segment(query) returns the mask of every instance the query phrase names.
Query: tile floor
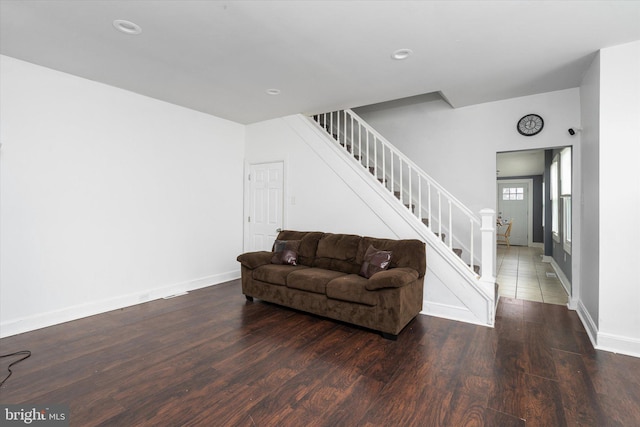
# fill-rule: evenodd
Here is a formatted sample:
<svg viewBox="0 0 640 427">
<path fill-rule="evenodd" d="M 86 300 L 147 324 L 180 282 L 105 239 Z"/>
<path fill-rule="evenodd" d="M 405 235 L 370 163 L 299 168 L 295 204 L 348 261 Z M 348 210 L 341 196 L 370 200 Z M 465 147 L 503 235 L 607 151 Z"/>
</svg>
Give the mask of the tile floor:
<svg viewBox="0 0 640 427">
<path fill-rule="evenodd" d="M 512 246 L 508 248 L 502 244 L 497 246 L 497 282 L 499 286 L 499 296 L 562 305 L 566 305 L 568 301 L 568 296 L 563 286 L 557 277 L 550 263 L 542 262 L 542 248 Z"/>
</svg>

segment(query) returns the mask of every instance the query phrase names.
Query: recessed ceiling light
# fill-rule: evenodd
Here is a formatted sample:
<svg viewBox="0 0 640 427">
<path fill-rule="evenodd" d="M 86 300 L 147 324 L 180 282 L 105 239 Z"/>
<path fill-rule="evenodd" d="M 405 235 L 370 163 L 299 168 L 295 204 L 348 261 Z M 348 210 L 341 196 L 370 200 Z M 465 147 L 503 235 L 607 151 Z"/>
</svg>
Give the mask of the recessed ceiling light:
<svg viewBox="0 0 640 427">
<path fill-rule="evenodd" d="M 116 29 L 126 34 L 135 35 L 139 34 L 143 31 L 140 26 L 130 21 L 124 20 L 114 20 L 113 25 Z"/>
<path fill-rule="evenodd" d="M 404 49 L 399 49 L 393 52 L 391 56 L 393 60 L 402 60 L 406 59 L 414 53 L 411 49 L 403 48 Z"/>
<path fill-rule="evenodd" d="M 282 92 L 278 89 L 273 88 L 271 89 L 267 89 L 266 92 L 267 94 L 272 95 L 278 95 Z"/>
</svg>

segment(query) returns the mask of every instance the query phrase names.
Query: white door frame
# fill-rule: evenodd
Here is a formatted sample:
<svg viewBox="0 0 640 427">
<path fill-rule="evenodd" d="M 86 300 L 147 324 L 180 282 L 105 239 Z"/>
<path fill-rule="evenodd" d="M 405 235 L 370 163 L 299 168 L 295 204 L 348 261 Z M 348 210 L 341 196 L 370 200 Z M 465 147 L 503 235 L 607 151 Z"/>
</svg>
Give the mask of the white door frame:
<svg viewBox="0 0 640 427">
<path fill-rule="evenodd" d="M 243 251 L 247 251 L 250 246 L 250 227 L 248 219 L 251 214 L 250 174 L 252 166 L 271 163 L 282 163 L 283 167 L 283 178 L 282 223 L 282 229 L 285 229 L 285 225 L 287 222 L 287 202 L 288 198 L 287 177 L 287 162 L 283 159 L 273 159 L 275 160 L 255 161 L 245 161 L 244 169 L 243 188 L 244 197 L 243 216 Z"/>
<path fill-rule="evenodd" d="M 527 244 L 529 247 L 533 246 L 533 220 L 532 222 L 533 214 L 533 179 L 529 178 L 522 179 L 504 179 L 496 180 L 496 187 L 497 199 L 496 201 L 499 206 L 500 196 L 498 189 L 499 184 L 528 184 L 529 189 L 527 199 L 527 208 L 528 212 L 527 219 L 527 227 L 528 231 Z M 498 207 L 496 205 L 496 210 Z"/>
</svg>

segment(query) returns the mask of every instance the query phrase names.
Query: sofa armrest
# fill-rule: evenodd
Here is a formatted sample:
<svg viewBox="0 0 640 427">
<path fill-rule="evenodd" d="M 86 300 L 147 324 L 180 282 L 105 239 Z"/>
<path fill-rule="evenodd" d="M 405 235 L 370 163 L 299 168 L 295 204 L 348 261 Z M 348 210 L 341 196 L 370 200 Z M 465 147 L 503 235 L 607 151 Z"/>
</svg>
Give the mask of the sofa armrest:
<svg viewBox="0 0 640 427">
<path fill-rule="evenodd" d="M 376 273 L 369 278 L 365 286 L 367 290 L 374 290 L 386 288 L 397 288 L 405 286 L 415 281 L 419 276 L 418 272 L 414 269 L 406 267 L 401 267 L 399 268 L 394 268 Z"/>
<path fill-rule="evenodd" d="M 237 259 L 242 265 L 250 269 L 254 269 L 263 265 L 270 264 L 273 256 L 273 252 L 263 251 L 259 251 L 257 252 L 250 252 L 244 253 L 238 256 Z"/>
</svg>

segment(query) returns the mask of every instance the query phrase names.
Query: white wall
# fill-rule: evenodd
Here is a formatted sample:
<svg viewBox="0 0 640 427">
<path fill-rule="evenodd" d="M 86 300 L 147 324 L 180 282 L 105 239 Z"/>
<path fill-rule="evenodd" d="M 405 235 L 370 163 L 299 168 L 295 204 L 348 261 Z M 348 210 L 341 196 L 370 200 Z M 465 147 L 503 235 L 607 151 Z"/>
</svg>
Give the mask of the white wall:
<svg viewBox="0 0 640 427">
<path fill-rule="evenodd" d="M 599 302 L 599 234 L 600 227 L 599 192 L 600 179 L 599 166 L 600 142 L 599 110 L 600 102 L 600 55 L 598 54 L 593 61 L 584 77 L 580 88 L 581 110 L 581 137 L 582 153 L 581 162 L 582 176 L 580 182 L 582 190 L 582 197 L 583 203 L 581 211 L 582 236 L 580 272 L 582 278 L 579 298 L 580 302 L 579 312 L 593 340 L 596 340 L 597 333 Z"/>
<path fill-rule="evenodd" d="M 616 350 L 640 356 L 640 248 L 638 244 L 640 237 L 640 176 L 637 172 L 640 161 L 640 40 L 633 43 L 602 49 L 600 53 L 600 186 L 599 201 L 600 217 L 599 254 L 600 258 L 599 277 L 599 323 L 598 344 L 600 348 Z"/>
<path fill-rule="evenodd" d="M 10 58 L 1 56 L 0 100 L 1 134 L 0 175 L 0 335 L 4 336 L 167 295 L 232 279 L 240 275 L 235 255 L 241 252 L 244 126 L 218 118 Z"/>
<path fill-rule="evenodd" d="M 277 161 L 285 161 L 285 203 L 284 228 L 297 230 L 355 234 L 386 238 L 395 238 L 399 237 L 360 199 L 300 137 L 283 119 L 276 119 L 249 125 L 246 129 L 246 164 Z"/>
<path fill-rule="evenodd" d="M 448 190 L 476 213 L 485 208 L 496 209 L 496 153 L 500 152 L 572 145 L 578 140 L 568 135 L 567 128 L 579 125 L 579 89 L 565 90 L 454 109 L 442 100 L 377 110 L 355 109 L 358 114 Z M 516 130 L 516 122 L 527 113 L 536 113 L 541 115 L 545 121 L 544 130 L 539 134 L 530 138 L 520 135 Z"/>
</svg>

